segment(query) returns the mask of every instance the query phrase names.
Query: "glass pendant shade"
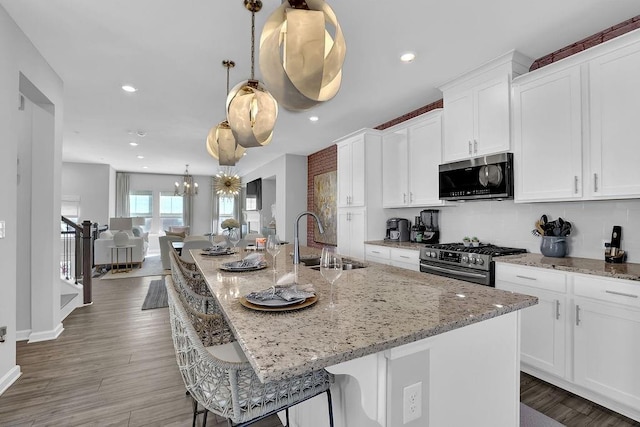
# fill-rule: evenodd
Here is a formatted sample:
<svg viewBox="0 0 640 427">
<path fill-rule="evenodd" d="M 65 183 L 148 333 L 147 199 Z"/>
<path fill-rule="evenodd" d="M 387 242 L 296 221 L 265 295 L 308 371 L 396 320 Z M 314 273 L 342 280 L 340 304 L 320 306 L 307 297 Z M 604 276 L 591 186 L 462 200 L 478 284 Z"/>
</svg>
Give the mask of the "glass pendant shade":
<svg viewBox="0 0 640 427">
<path fill-rule="evenodd" d="M 234 166 L 242 158 L 246 151 L 245 148 L 237 144 L 235 138 L 227 121 L 226 120 L 211 129 L 207 137 L 206 146 L 208 152 L 211 156 L 219 161 L 220 166 Z"/>
<path fill-rule="evenodd" d="M 260 41 L 260 54 L 259 63 L 265 84 L 279 103 L 288 110 L 301 111 L 309 109 L 321 102 L 332 99 L 340 89 L 343 65 L 346 52 L 346 46 L 342 31 L 333 10 L 322 0 L 306 0 L 307 9 L 290 7 L 292 2 L 284 1 L 269 17 L 264 25 Z M 334 36 L 331 35 L 330 29 L 334 29 Z"/>
<path fill-rule="evenodd" d="M 278 105 L 274 98 L 262 85 L 259 81 L 251 79 L 240 83 L 231 90 L 227 98 L 227 119 L 237 143 L 244 148 L 259 147 L 266 145 L 271 141 L 278 113 Z"/>
</svg>

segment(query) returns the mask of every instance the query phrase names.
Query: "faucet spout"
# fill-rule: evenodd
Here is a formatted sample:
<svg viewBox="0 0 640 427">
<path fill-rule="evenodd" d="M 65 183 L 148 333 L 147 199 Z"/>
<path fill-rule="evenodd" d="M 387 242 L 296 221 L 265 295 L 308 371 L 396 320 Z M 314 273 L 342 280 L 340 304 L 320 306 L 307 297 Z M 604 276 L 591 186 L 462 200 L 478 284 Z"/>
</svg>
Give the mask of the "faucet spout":
<svg viewBox="0 0 640 427">
<path fill-rule="evenodd" d="M 300 264 L 299 241 L 299 220 L 304 216 L 308 215 L 314 218 L 317 223 L 319 231 L 322 235 L 324 233 L 324 229 L 318 216 L 314 212 L 306 211 L 299 214 L 296 219 L 294 225 L 294 249 L 293 264 Z"/>
</svg>

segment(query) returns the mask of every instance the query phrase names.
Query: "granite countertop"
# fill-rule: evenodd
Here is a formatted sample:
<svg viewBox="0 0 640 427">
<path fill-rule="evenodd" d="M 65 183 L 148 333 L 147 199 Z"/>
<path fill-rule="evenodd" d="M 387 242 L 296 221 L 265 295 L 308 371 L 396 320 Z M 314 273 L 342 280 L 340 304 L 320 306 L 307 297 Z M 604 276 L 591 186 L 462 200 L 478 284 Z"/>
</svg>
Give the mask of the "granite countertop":
<svg viewBox="0 0 640 427">
<path fill-rule="evenodd" d="M 513 255 L 495 258 L 495 262 L 501 262 L 518 265 L 551 269 L 569 272 L 578 273 L 629 280 L 640 281 L 640 264 L 630 263 L 623 263 L 619 264 L 607 263 L 603 260 L 569 257 L 558 258 L 546 257 L 540 254 L 527 253 L 525 254 Z"/>
<path fill-rule="evenodd" d="M 404 242 L 393 241 L 381 240 L 375 241 L 368 241 L 364 242 L 365 244 L 383 246 L 395 248 L 410 249 L 419 250 L 424 247 L 425 247 L 426 243 Z"/>
<path fill-rule="evenodd" d="M 203 257 L 198 250 L 191 250 L 194 259 L 219 303 L 239 343 L 261 381 L 278 380 L 326 367 L 405 344 L 528 307 L 537 303 L 537 298 L 439 276 L 373 263 L 366 268 L 344 271 L 334 286 L 338 308 L 333 311 L 326 311 L 329 299 L 329 285 L 318 272 L 299 264 L 299 284 L 313 283 L 319 302 L 304 309 L 281 313 L 255 311 L 240 305 L 239 298 L 250 292 L 269 288 L 274 282 L 271 255 L 265 254 L 270 267 L 259 271 L 243 273 L 227 273 L 219 269 L 220 263 L 229 261 L 231 257 Z M 277 278 L 292 271 L 291 245 L 286 245 L 277 258 Z M 316 253 L 315 248 L 301 248 L 301 254 Z"/>
</svg>

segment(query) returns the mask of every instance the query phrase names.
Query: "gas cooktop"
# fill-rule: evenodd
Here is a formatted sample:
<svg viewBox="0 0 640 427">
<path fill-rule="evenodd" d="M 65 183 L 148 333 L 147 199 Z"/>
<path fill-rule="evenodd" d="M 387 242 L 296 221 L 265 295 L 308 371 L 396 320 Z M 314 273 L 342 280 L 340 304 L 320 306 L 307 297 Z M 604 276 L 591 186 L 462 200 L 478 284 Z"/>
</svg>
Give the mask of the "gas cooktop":
<svg viewBox="0 0 640 427">
<path fill-rule="evenodd" d="M 444 244 L 426 244 L 427 248 L 461 252 L 482 254 L 494 256 L 500 256 L 525 253 L 526 249 L 503 247 L 490 244 L 481 244 L 478 246 L 465 246 L 461 243 L 446 243 Z"/>
</svg>

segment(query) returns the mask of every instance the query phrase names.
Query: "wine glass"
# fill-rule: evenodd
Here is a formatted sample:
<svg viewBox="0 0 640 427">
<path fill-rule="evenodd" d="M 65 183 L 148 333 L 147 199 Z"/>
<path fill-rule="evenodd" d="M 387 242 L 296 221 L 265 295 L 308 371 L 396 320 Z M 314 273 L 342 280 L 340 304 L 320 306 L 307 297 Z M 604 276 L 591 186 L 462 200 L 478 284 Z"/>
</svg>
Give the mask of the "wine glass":
<svg viewBox="0 0 640 427">
<path fill-rule="evenodd" d="M 236 250 L 236 246 L 239 242 L 241 238 L 240 237 L 240 233 L 239 229 L 235 228 L 229 230 L 229 239 L 230 243 L 232 243 L 233 247 L 233 251 L 235 254 Z"/>
<path fill-rule="evenodd" d="M 322 250 L 320 264 L 320 270 L 321 274 L 330 284 L 330 301 L 327 309 L 332 310 L 336 308 L 336 304 L 334 302 L 334 296 L 333 287 L 334 283 L 341 275 L 343 271 L 342 259 L 341 256 L 333 252 L 332 248 L 324 247 Z"/>
<path fill-rule="evenodd" d="M 267 252 L 272 256 L 273 260 L 273 271 L 276 272 L 276 257 L 280 252 L 281 248 L 280 241 L 277 235 L 269 235 L 267 239 L 266 246 Z"/>
</svg>

